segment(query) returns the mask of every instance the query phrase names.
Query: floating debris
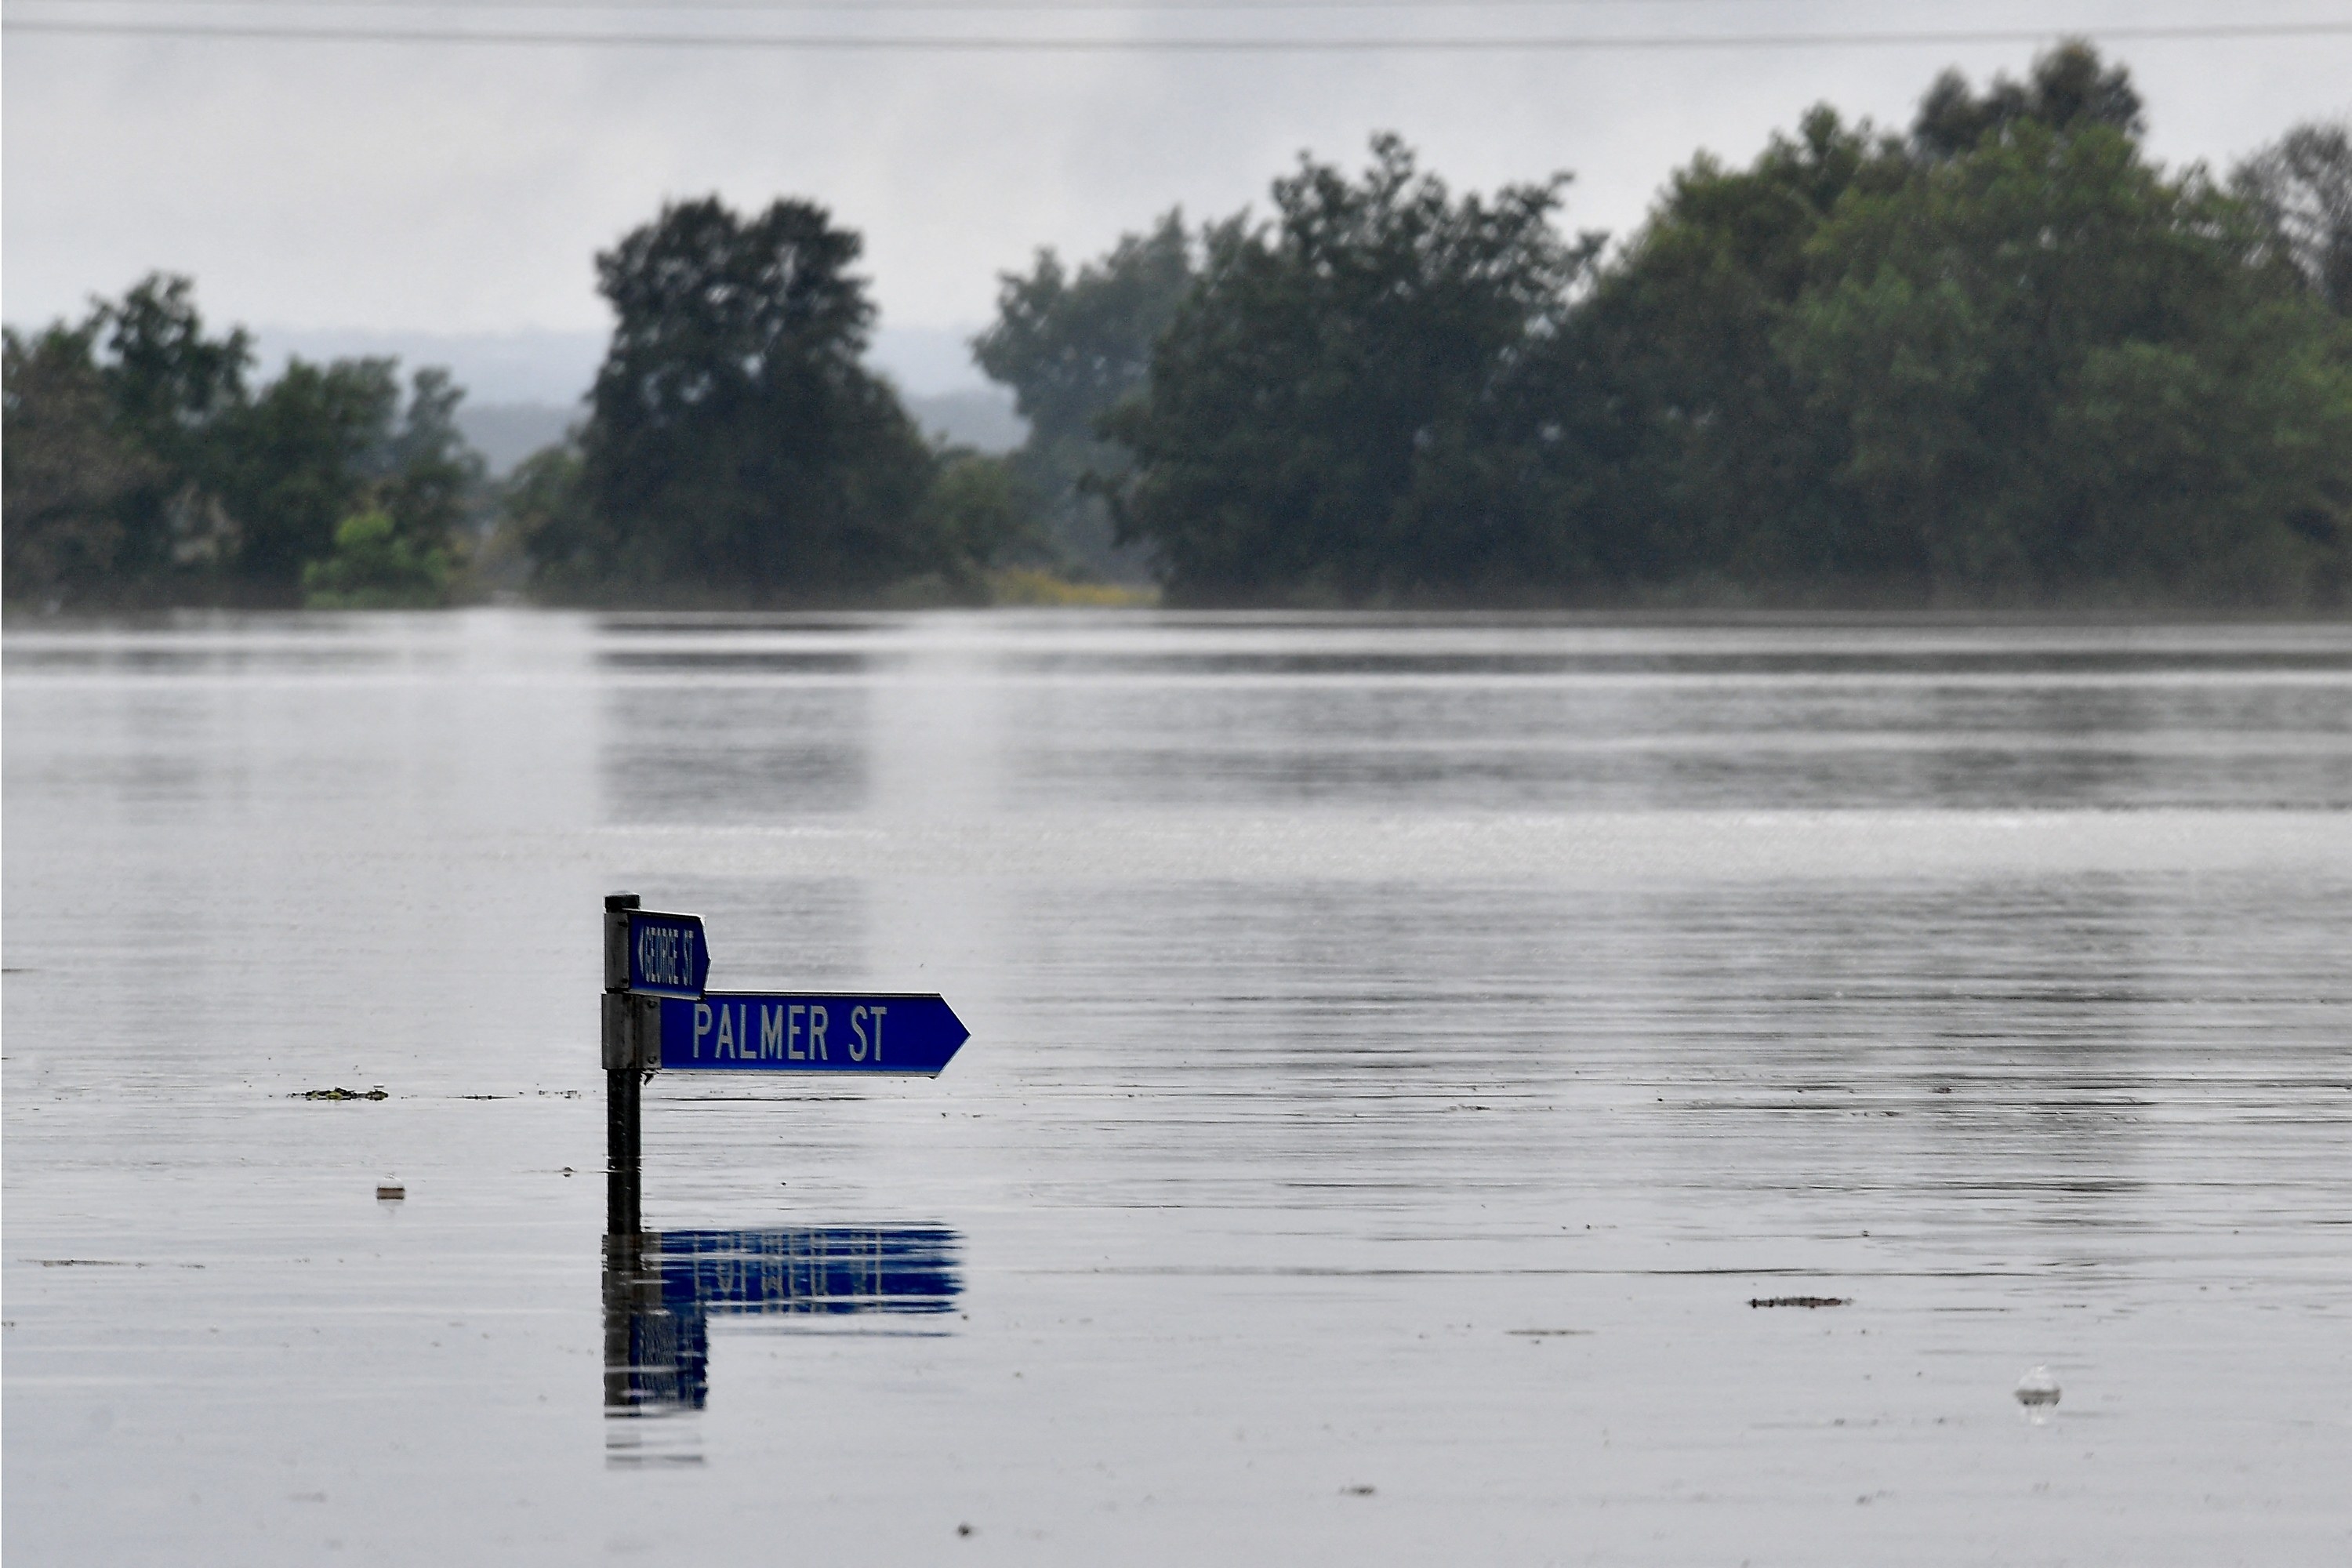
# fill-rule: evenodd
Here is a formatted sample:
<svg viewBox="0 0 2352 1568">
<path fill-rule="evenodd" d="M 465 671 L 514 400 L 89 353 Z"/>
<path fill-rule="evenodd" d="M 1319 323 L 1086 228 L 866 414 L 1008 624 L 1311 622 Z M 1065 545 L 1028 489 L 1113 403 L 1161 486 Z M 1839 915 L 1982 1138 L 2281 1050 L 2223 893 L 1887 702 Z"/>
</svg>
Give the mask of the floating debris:
<svg viewBox="0 0 2352 1568">
<path fill-rule="evenodd" d="M 1840 1307 L 1852 1304 L 1852 1299 L 1844 1298 L 1812 1296 L 1788 1296 L 1769 1298 L 1751 1298 L 1748 1304 L 1752 1308 L 1801 1308 L 1812 1309 Z"/>
<path fill-rule="evenodd" d="M 2021 1378 L 2015 1389 L 2015 1398 L 2030 1409 L 2053 1405 L 2059 1402 L 2061 1394 L 2060 1385 L 2045 1365 L 2037 1365 Z"/>
<path fill-rule="evenodd" d="M 968 1522 L 960 1522 L 956 1528 L 956 1532 L 959 1537 L 969 1537 L 974 1533 L 974 1527 Z"/>
<path fill-rule="evenodd" d="M 1342 1495 L 1367 1497 L 1375 1495 L 1376 1489 L 1372 1485 L 1365 1484 L 1356 1484 L 1341 1488 Z"/>
<path fill-rule="evenodd" d="M 379 1184 L 375 1189 L 375 1195 L 379 1201 L 404 1201 L 405 1194 L 404 1184 Z"/>
<path fill-rule="evenodd" d="M 382 1086 L 376 1086 L 366 1091 L 357 1091 L 339 1087 L 302 1091 L 289 1097 L 314 1100 L 329 1101 L 370 1100 L 380 1101 L 388 1099 L 388 1094 Z"/>
</svg>

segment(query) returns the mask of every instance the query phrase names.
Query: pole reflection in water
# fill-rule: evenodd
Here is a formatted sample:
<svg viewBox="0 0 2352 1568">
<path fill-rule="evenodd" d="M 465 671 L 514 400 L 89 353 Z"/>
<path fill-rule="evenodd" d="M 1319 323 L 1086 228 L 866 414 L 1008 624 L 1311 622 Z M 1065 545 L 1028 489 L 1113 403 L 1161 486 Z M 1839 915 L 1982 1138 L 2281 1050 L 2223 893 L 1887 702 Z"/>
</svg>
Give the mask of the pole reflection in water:
<svg viewBox="0 0 2352 1568">
<path fill-rule="evenodd" d="M 834 1317 L 849 1314 L 944 1314 L 963 1289 L 958 1268 L 959 1235 L 948 1226 L 896 1227 L 799 1227 L 612 1233 L 604 1237 L 604 1398 L 607 1417 L 627 1422 L 699 1410 L 708 1397 L 708 1321 L 713 1315 Z M 646 1443 L 647 1434 L 634 1426 L 607 1427 L 609 1462 L 699 1462 L 699 1453 Z"/>
</svg>

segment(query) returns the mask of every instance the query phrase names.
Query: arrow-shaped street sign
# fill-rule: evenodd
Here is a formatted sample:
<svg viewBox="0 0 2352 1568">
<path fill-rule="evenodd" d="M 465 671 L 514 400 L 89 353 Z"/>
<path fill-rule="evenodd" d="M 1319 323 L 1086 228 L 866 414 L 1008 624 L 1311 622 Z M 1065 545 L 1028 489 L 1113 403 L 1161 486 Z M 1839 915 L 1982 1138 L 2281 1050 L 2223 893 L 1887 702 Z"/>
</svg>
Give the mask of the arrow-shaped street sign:
<svg viewBox="0 0 2352 1568">
<path fill-rule="evenodd" d="M 791 994 L 710 992 L 695 1001 L 667 1000 L 661 1004 L 659 1064 L 664 1069 L 708 1069 L 862 1072 L 938 1075 L 970 1034 L 942 997 L 936 994 Z"/>
</svg>

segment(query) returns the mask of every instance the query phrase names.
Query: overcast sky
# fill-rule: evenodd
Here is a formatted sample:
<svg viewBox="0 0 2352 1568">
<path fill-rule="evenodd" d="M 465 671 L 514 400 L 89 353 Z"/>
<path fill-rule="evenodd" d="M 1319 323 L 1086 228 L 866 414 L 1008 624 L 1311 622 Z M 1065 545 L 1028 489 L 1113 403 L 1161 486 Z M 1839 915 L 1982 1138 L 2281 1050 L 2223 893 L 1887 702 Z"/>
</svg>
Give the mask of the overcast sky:
<svg viewBox="0 0 2352 1568">
<path fill-rule="evenodd" d="M 1000 8 L 783 10 L 748 0 L 672 9 L 532 4 L 467 8 L 278 0 L 240 5 L 9 0 L 5 53 L 5 316 L 19 325 L 70 311 L 156 268 L 193 273 L 208 316 L 287 329 L 477 334 L 602 330 L 590 258 L 670 197 L 717 191 L 747 206 L 785 193 L 814 198 L 868 237 L 867 271 L 898 344 L 943 343 L 987 319 L 998 270 L 1023 265 L 1039 244 L 1088 256 L 1174 203 L 1202 217 L 1253 203 L 1302 147 L 1354 163 L 1372 130 L 1397 129 L 1456 185 L 1480 186 L 1573 170 L 1568 225 L 1622 231 L 1637 222 L 1664 175 L 1702 145 L 1740 161 L 1815 100 L 1900 124 L 1939 68 L 2021 70 L 2034 50 L 2024 42 L 1664 51 L 1336 54 L 938 54 L 56 37 L 22 29 L 43 19 L 647 30 L 1234 36 L 1846 32 L 2352 19 L 2347 0 L 1839 4 L 1781 0 L 1612 0 L 1493 6 L 1302 4 L 1211 11 Z M 2147 97 L 2158 154 L 2226 163 L 2296 121 L 2352 110 L 2352 37 L 2117 43 Z"/>
</svg>

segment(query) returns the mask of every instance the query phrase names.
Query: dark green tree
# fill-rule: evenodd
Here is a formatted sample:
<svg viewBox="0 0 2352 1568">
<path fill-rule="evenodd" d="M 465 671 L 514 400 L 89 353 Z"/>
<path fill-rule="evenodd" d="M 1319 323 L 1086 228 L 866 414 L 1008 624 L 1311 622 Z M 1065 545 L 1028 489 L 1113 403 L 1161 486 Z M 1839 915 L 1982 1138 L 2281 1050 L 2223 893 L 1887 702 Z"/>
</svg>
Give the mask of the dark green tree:
<svg viewBox="0 0 2352 1568">
<path fill-rule="evenodd" d="M 248 538 L 245 571 L 257 577 L 250 552 L 260 538 L 285 541 L 279 554 L 299 559 L 304 602 L 325 608 L 420 607 L 446 602 L 468 542 L 469 524 L 488 501 L 483 461 L 457 430 L 454 414 L 465 395 L 444 368 L 425 367 L 414 374 L 404 405 L 393 362 L 359 359 L 315 368 L 297 361 L 257 400 L 240 433 L 256 442 L 259 455 L 251 470 L 269 477 L 267 489 L 247 497 L 239 514 L 277 524 Z"/>
<path fill-rule="evenodd" d="M 1990 136 L 2002 135 L 2026 123 L 2063 134 L 2097 124 L 2135 140 L 2144 130 L 2143 103 L 2125 67 L 2107 65 L 2089 43 L 2074 38 L 2039 56 L 2023 84 L 2001 75 L 1980 95 L 1957 69 L 1944 72 L 1924 96 L 1912 128 L 1912 148 L 1924 162 L 1964 156 Z"/>
<path fill-rule="evenodd" d="M 992 563 L 1051 563 L 1057 553 L 1039 525 L 1037 507 L 1016 464 L 1009 458 L 952 447 L 938 452 L 934 481 L 925 504 L 930 527 L 937 531 L 958 567 L 950 584 L 968 597 L 984 597 L 975 569 Z"/>
<path fill-rule="evenodd" d="M 334 552 L 339 527 L 354 514 L 381 510 L 393 519 L 404 548 L 454 561 L 462 522 L 478 503 L 480 463 L 458 437 L 451 415 L 462 395 L 443 370 L 419 370 L 404 410 L 393 361 L 290 362 L 277 379 L 254 389 L 250 340 L 242 329 L 208 336 L 188 279 L 157 275 L 140 281 L 116 301 L 99 301 L 80 324 L 57 323 L 31 339 L 8 334 L 8 595 L 93 603 L 299 603 L 307 568 Z"/>
<path fill-rule="evenodd" d="M 741 218 L 714 197 L 672 205 L 597 258 L 599 287 L 617 318 L 582 436 L 579 503 L 544 510 L 530 542 L 550 591 L 574 595 L 755 602 L 807 601 L 865 595 L 900 579 L 957 566 L 924 506 L 933 459 L 890 387 L 861 364 L 875 312 L 855 267 L 863 242 L 810 203 L 784 200 Z"/>
<path fill-rule="evenodd" d="M 2342 324 L 2265 263 L 2261 226 L 2194 170 L 2175 179 L 2147 163 L 2130 130 L 2102 115 L 2052 121 L 2027 116 L 1986 132 L 1970 150 L 1926 164 L 1895 190 L 1851 193 L 1809 246 L 1806 294 L 1777 341 L 1818 413 L 1835 422 L 1846 447 L 1832 483 L 1863 507 L 1892 563 L 1945 591 L 1968 595 L 2140 594 L 2230 603 L 2294 602 L 2332 574 L 2352 494 L 2352 364 Z"/>
<path fill-rule="evenodd" d="M 2314 292 L 2339 314 L 2352 315 L 2352 125 L 2312 123 L 2296 127 L 2233 172 L 2231 191 L 2252 206 L 2265 225 L 2273 248 L 2297 268 Z"/>
<path fill-rule="evenodd" d="M 206 453 L 207 489 L 222 510 L 227 534 L 213 568 L 236 596 L 268 602 L 295 602 L 302 592 L 304 566 L 331 554 L 340 524 L 375 500 L 377 489 L 395 479 L 384 460 L 401 401 L 394 363 L 387 359 L 342 360 L 320 365 L 291 358 L 279 374 L 247 404 L 222 419 Z"/>
<path fill-rule="evenodd" d="M 368 461 L 378 500 L 402 542 L 415 552 L 457 554 L 485 503 L 486 468 L 482 457 L 470 447 L 457 423 L 456 414 L 466 395 L 445 368 L 423 367 L 412 375 L 404 407 L 397 424 L 388 428 Z"/>
<path fill-rule="evenodd" d="M 1587 252 L 1563 241 L 1551 224 L 1564 178 L 1456 199 L 1395 136 L 1381 136 L 1360 179 L 1307 159 L 1273 186 L 1274 220 L 1261 225 L 1244 214 L 1209 230 L 1202 274 L 1157 344 L 1146 397 L 1114 410 L 1104 427 L 1132 452 L 1135 467 L 1118 494 L 1124 531 L 1151 548 L 1171 598 L 1219 602 L 1444 597 L 1490 594 L 1517 552 L 1501 535 L 1512 525 L 1472 507 L 1431 528 L 1431 462 L 1465 467 L 1498 385 L 1530 346 L 1551 334 Z"/>
<path fill-rule="evenodd" d="M 160 468 L 121 428 L 93 350 L 97 322 L 73 327 L 59 323 L 26 339 L 10 328 L 5 335 L 5 491 L 0 500 L 1 581 L 8 602 L 65 603 L 104 595 L 124 572 L 127 511 L 133 498 L 157 485 Z"/>
<path fill-rule="evenodd" d="M 1559 348 L 1573 368 L 1554 395 L 1564 415 L 1574 411 L 1594 493 L 1593 567 L 1601 580 L 1621 585 L 1697 580 L 1757 584 L 1875 574 L 1888 565 L 1859 506 L 1824 483 L 1844 449 L 1837 422 L 1811 408 L 1799 374 L 1776 342 L 1808 282 L 1807 246 L 1849 192 L 1893 189 L 1909 176 L 1910 163 L 1895 142 L 1821 106 L 1806 114 L 1795 137 L 1777 135 L 1747 170 L 1729 170 L 1704 153 L 1673 175 L 1651 218 L 1606 269 L 1571 319 Z"/>
<path fill-rule="evenodd" d="M 209 436 L 218 422 L 239 412 L 250 399 L 246 379 L 253 360 L 250 336 L 240 327 L 217 339 L 206 337 L 190 279 L 156 273 L 133 285 L 119 302 L 97 304 L 91 320 L 106 346 L 104 374 L 120 421 L 152 456 L 185 477 L 198 473 L 209 455 Z"/>
<path fill-rule="evenodd" d="M 1194 280 L 1192 247 L 1179 211 L 1171 210 L 1148 233 L 1124 235 L 1108 255 L 1071 271 L 1051 249 L 1040 249 L 1028 274 L 1001 274 L 996 321 L 972 341 L 975 361 L 991 378 L 1012 388 L 1031 433 L 1014 460 L 1024 488 L 1040 500 L 1047 531 L 1067 559 L 1084 570 L 1111 577 L 1136 577 L 1144 566 L 1138 551 L 1119 548 L 1098 488 L 1124 475 L 1125 451 L 1103 438 L 1098 426 L 1108 411 L 1141 393 L 1149 375 L 1153 348 Z"/>
<path fill-rule="evenodd" d="M 124 549 L 118 563 L 119 581 L 170 595 L 217 596 L 231 577 L 241 535 L 221 496 L 230 463 L 226 433 L 249 407 L 250 337 L 240 328 L 217 338 L 207 337 L 189 279 L 158 274 L 137 282 L 118 302 L 97 302 L 89 324 L 105 349 L 100 366 L 117 426 L 149 460 L 148 479 L 123 505 Z"/>
<path fill-rule="evenodd" d="M 77 488 L 83 500 L 75 531 L 85 541 L 72 569 L 46 593 L 83 601 L 140 601 L 234 596 L 234 561 L 244 538 L 221 493 L 235 470 L 233 432 L 249 410 L 250 342 L 240 329 L 215 339 L 207 335 L 188 279 L 154 274 L 134 285 L 117 301 L 99 300 L 77 327 L 57 322 L 39 336 L 40 350 L 25 360 L 26 380 L 11 389 L 10 468 L 23 457 L 40 471 L 38 432 L 77 431 L 83 441 L 100 441 L 114 458 L 92 468 L 93 483 Z M 43 517 L 46 508 L 33 507 L 26 521 Z M 29 581 L 11 586 L 12 595 L 33 586 Z"/>
<path fill-rule="evenodd" d="M 534 570 L 545 570 L 541 563 L 565 561 L 592 532 L 575 430 L 567 440 L 546 447 L 526 458 L 497 486 L 492 506 L 494 520 L 477 566 L 502 586 L 519 592 L 530 586 Z M 564 585 L 560 580 L 553 586 L 560 595 Z"/>
<path fill-rule="evenodd" d="M 1581 419 L 1603 571 L 1633 583 L 1710 584 L 1732 593 L 1904 600 L 2102 595 L 2275 602 L 2317 594 L 2334 572 L 2347 478 L 2339 438 L 2341 337 L 2301 302 L 2276 255 L 2293 253 L 2313 278 L 2315 246 L 2292 247 L 2194 173 L 2167 178 L 2139 151 L 2140 100 L 2126 74 L 2079 43 L 2043 55 L 2022 84 L 2001 79 L 1980 96 L 1955 73 L 1938 79 L 1902 142 L 1819 109 L 1743 172 L 1702 158 L 1675 177 L 1653 218 L 1608 269 L 1562 335 L 1581 377 L 1557 405 Z"/>
</svg>

